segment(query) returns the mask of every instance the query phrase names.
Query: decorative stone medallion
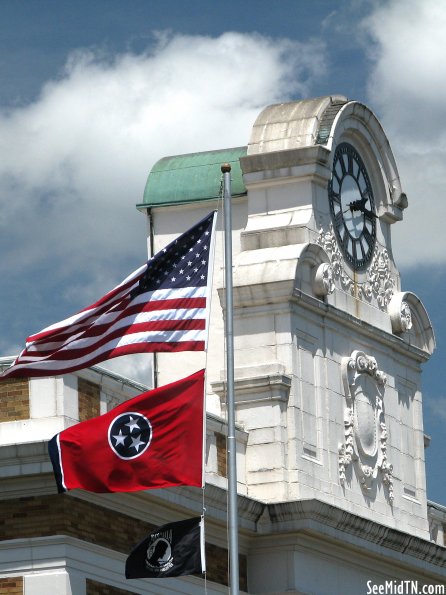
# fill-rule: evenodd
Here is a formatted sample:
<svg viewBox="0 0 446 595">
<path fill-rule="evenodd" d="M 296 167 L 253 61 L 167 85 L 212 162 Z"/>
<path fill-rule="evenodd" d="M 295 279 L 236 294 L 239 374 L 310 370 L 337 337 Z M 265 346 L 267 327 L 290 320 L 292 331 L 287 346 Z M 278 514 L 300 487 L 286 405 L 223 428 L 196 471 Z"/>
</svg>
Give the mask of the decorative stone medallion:
<svg viewBox="0 0 446 595">
<path fill-rule="evenodd" d="M 388 309 L 392 326 L 392 331 L 397 334 L 400 334 L 405 332 L 411 330 L 413 325 L 411 309 L 409 303 L 404 299 L 407 293 L 401 292 L 396 292 L 393 296 L 389 304 Z"/>
<path fill-rule="evenodd" d="M 400 324 L 403 331 L 404 332 L 408 330 L 412 329 L 412 319 L 411 310 L 409 305 L 407 301 L 403 301 L 401 305 L 400 316 L 401 320 Z"/>
<path fill-rule="evenodd" d="M 366 493 L 371 490 L 379 472 L 381 472 L 382 480 L 387 487 L 388 501 L 393 502 L 393 486 L 392 467 L 387 460 L 387 432 L 384 415 L 383 402 L 385 384 L 387 379 L 383 372 L 379 370 L 375 359 L 361 351 L 354 351 L 349 358 L 344 358 L 342 362 L 342 376 L 346 401 L 344 428 L 345 437 L 344 442 L 339 448 L 339 476 L 341 485 L 345 485 L 346 477 L 346 468 L 351 465 L 355 467 L 362 490 Z"/>
<path fill-rule="evenodd" d="M 313 287 L 315 294 L 319 296 L 324 296 L 333 293 L 335 289 L 333 268 L 330 264 L 326 263 L 321 263 L 316 272 Z"/>
</svg>

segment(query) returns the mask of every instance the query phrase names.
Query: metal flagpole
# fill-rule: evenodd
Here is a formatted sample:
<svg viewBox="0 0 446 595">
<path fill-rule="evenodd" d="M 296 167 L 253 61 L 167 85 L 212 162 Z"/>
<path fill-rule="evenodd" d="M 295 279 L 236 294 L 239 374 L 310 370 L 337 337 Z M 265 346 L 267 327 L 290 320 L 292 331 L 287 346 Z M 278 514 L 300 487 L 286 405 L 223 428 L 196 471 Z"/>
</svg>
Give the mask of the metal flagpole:
<svg viewBox="0 0 446 595">
<path fill-rule="evenodd" d="M 228 459 L 228 502 L 229 524 L 229 565 L 230 591 L 231 595 L 238 595 L 239 591 L 238 533 L 237 486 L 236 451 L 235 423 L 234 388 L 234 352 L 233 329 L 233 290 L 232 267 L 232 226 L 231 203 L 231 180 L 230 176 L 231 168 L 230 164 L 224 164 L 220 167 L 223 174 L 224 198 L 225 262 L 226 307 L 225 328 L 226 337 L 227 397 L 228 425 L 227 447 Z"/>
</svg>

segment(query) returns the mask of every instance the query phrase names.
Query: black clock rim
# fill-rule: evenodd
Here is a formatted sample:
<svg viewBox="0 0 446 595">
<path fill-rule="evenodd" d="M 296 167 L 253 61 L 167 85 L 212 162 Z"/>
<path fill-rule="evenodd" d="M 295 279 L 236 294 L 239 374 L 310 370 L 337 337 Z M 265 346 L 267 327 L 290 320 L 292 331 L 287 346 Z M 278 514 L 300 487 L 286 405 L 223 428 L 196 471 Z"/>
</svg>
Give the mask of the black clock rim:
<svg viewBox="0 0 446 595">
<path fill-rule="evenodd" d="M 352 154 L 359 167 L 359 171 L 363 174 L 367 189 L 372 213 L 375 214 L 375 204 L 373 190 L 369 175 L 364 163 L 359 153 L 354 146 L 346 142 L 342 142 L 336 148 L 334 156 L 331 177 L 328 183 L 328 191 L 330 211 L 335 235 L 341 251 L 346 261 L 351 265 L 354 270 L 359 271 L 365 269 L 370 263 L 372 259 L 376 243 L 376 225 L 375 216 L 369 220 L 371 225 L 371 231 L 369 234 L 371 238 L 371 242 L 365 254 L 359 240 L 364 235 L 365 223 L 365 213 L 361 213 L 364 219 L 363 228 L 359 237 L 355 238 L 351 235 L 345 223 L 344 217 L 342 215 L 342 221 L 345 233 L 342 238 L 335 223 L 333 180 L 333 173 L 341 154 L 348 152 Z M 356 255 L 356 244 L 361 247 L 361 251 L 363 255 L 361 258 L 355 257 L 351 254 L 345 246 L 344 238 L 350 238 L 355 249 Z M 343 172 L 342 178 L 339 182 L 341 187 L 344 179 L 348 174 L 352 177 L 360 188 L 357 179 L 348 172 Z"/>
</svg>

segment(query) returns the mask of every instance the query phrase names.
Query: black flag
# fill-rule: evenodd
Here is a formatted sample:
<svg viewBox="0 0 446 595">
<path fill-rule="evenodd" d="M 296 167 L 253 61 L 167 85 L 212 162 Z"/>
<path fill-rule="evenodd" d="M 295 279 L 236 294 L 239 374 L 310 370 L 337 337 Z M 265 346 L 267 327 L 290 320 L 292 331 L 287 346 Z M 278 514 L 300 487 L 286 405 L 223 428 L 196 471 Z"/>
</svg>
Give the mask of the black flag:
<svg viewBox="0 0 446 595">
<path fill-rule="evenodd" d="M 187 520 L 166 524 L 154 530 L 142 541 L 135 547 L 126 560 L 125 575 L 127 579 L 138 578 L 157 578 L 172 577 L 205 572 L 204 539 L 204 518 L 196 517 Z"/>
</svg>

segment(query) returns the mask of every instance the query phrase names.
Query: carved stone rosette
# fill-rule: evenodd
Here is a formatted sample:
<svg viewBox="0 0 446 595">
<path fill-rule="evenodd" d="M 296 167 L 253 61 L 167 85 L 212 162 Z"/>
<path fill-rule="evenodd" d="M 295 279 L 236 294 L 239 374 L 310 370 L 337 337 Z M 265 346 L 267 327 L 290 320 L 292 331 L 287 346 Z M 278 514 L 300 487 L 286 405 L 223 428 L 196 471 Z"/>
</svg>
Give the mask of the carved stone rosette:
<svg viewBox="0 0 446 595">
<path fill-rule="evenodd" d="M 333 293 L 335 289 L 333 268 L 330 264 L 326 263 L 321 263 L 316 271 L 315 278 L 313 284 L 313 288 L 316 295 L 320 296 L 324 296 Z"/>
<path fill-rule="evenodd" d="M 356 291 L 357 297 L 366 301 L 371 301 L 374 297 L 379 308 L 385 311 L 395 291 L 396 283 L 391 273 L 390 266 L 390 260 L 386 249 L 379 250 L 376 246 L 370 267 L 367 270 L 367 279 L 362 283 L 356 283 Z M 345 272 L 343 263 L 344 261 L 335 237 L 332 224 L 330 224 L 328 231 L 320 230 L 316 243 L 322 247 L 327 253 L 330 259 L 335 280 L 338 280 L 343 290 L 344 290 L 355 296 L 355 283 Z"/>
<path fill-rule="evenodd" d="M 392 331 L 397 334 L 403 333 L 412 329 L 413 325 L 411 308 L 408 302 L 404 298 L 406 294 L 403 292 L 396 292 L 393 296 L 388 306 L 388 311 L 390 316 L 392 327 Z"/>
<path fill-rule="evenodd" d="M 382 481 L 387 488 L 387 496 L 391 504 L 394 498 L 393 489 L 392 466 L 387 460 L 387 430 L 385 422 L 383 404 L 384 390 L 387 379 L 383 372 L 378 369 L 376 359 L 360 351 L 354 351 L 350 357 L 342 359 L 342 376 L 346 401 L 344 424 L 344 443 L 339 446 L 339 477 L 341 485 L 345 485 L 346 477 L 346 467 L 354 465 L 362 489 L 365 493 L 370 492 L 379 472 L 381 472 Z"/>
</svg>

